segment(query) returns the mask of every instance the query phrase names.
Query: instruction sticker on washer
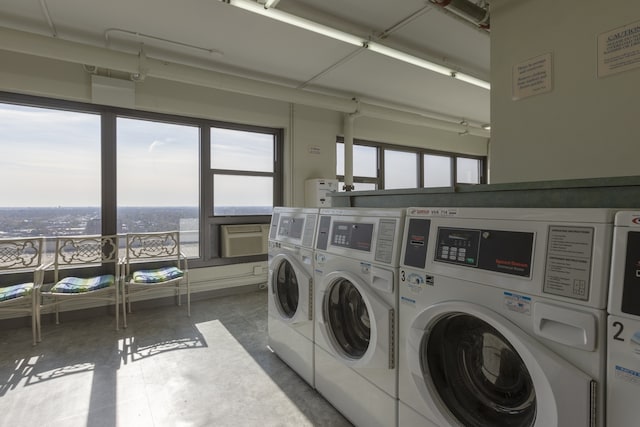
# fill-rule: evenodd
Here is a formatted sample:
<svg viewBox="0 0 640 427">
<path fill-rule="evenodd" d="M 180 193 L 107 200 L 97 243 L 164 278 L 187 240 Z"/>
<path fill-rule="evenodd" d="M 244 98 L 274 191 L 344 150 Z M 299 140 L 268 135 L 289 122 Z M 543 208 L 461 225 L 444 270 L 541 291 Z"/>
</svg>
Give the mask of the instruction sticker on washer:
<svg viewBox="0 0 640 427">
<path fill-rule="evenodd" d="M 504 304 L 507 309 L 511 311 L 517 312 L 522 314 L 531 315 L 531 297 L 523 295 L 516 294 L 511 292 L 506 291 L 503 293 L 504 297 Z"/>
<path fill-rule="evenodd" d="M 556 226 L 550 226 L 549 228 L 544 286 L 542 292 L 580 300 L 589 300 L 589 283 L 591 267 L 594 229 L 590 227 Z"/>
<path fill-rule="evenodd" d="M 396 228 L 396 219 L 391 220 L 379 220 L 378 236 L 376 244 L 375 260 L 379 262 L 388 263 L 392 263 Z"/>
<path fill-rule="evenodd" d="M 615 365 L 615 369 L 614 373 L 616 378 L 636 385 L 640 385 L 640 372 L 633 369 L 627 368 L 619 365 Z"/>
</svg>

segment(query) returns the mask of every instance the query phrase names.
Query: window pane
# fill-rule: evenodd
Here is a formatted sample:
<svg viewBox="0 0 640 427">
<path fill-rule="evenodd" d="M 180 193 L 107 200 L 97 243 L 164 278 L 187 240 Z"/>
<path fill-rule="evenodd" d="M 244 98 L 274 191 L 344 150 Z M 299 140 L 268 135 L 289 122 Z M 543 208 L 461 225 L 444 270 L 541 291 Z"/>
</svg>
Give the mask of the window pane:
<svg viewBox="0 0 640 427">
<path fill-rule="evenodd" d="M 376 147 L 363 146 L 354 144 L 353 149 L 353 175 L 363 177 L 377 177 L 377 151 Z M 337 175 L 344 175 L 344 143 L 337 143 L 336 154 L 337 163 L 336 165 Z"/>
<path fill-rule="evenodd" d="M 384 189 L 409 188 L 417 188 L 417 161 L 415 153 L 390 150 L 385 150 L 384 154 L 385 170 Z"/>
<path fill-rule="evenodd" d="M 101 233 L 101 176 L 100 119 L 99 115 L 13 105 L 0 103 L 0 149 L 3 154 L 0 158 L 0 180 L 5 183 L 0 200 L 0 237 L 51 236 Z"/>
<path fill-rule="evenodd" d="M 457 183 L 480 184 L 480 161 L 476 159 L 465 158 L 457 157 Z"/>
<path fill-rule="evenodd" d="M 215 128 L 211 128 L 211 168 L 216 169 L 239 170 L 265 172 L 273 172 L 274 168 L 274 135 L 251 132 Z"/>
<path fill-rule="evenodd" d="M 118 232 L 144 232 L 178 230 L 181 232 L 181 249 L 190 257 L 199 257 L 199 131 L 197 127 L 125 118 L 117 118 L 117 142 Z"/>
<path fill-rule="evenodd" d="M 244 176 L 215 174 L 213 180 L 214 215 L 271 215 L 273 206 L 273 177 Z"/>
<path fill-rule="evenodd" d="M 424 187 L 428 188 L 431 187 L 448 187 L 452 185 L 451 180 L 452 175 L 451 172 L 451 165 L 452 167 L 451 157 L 425 154 L 424 157 Z"/>
<path fill-rule="evenodd" d="M 344 144 L 342 143 L 337 143 L 336 146 L 336 175 L 340 176 L 345 174 L 344 173 Z"/>
<path fill-rule="evenodd" d="M 376 190 L 376 184 L 372 183 L 353 183 L 354 187 L 355 187 L 353 191 L 367 191 Z M 338 183 L 339 187 L 339 191 L 344 191 L 343 186 L 344 188 L 344 182 L 340 182 Z"/>
</svg>

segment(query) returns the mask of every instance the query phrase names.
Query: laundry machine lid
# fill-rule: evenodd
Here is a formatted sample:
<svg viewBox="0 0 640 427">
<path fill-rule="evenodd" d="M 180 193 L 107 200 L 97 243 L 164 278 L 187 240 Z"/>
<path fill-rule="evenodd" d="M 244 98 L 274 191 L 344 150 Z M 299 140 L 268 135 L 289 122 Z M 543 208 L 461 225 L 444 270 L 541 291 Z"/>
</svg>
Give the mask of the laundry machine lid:
<svg viewBox="0 0 640 427">
<path fill-rule="evenodd" d="M 549 350 L 501 315 L 477 304 L 461 301 L 450 301 L 429 306 L 415 318 L 409 332 L 406 347 L 407 362 L 414 382 L 425 402 L 443 424 L 473 426 L 533 426 L 588 425 L 595 417 L 595 381 L 576 367 Z"/>
<path fill-rule="evenodd" d="M 312 278 L 295 258 L 286 254 L 278 254 L 271 261 L 270 275 L 271 285 L 270 289 L 272 298 L 275 306 L 280 314 L 282 320 L 293 323 L 312 320 L 311 313 Z"/>
<path fill-rule="evenodd" d="M 340 358 L 343 363 L 355 367 L 371 367 L 391 369 L 395 367 L 394 352 L 395 335 L 392 327 L 395 310 L 378 297 L 362 280 L 346 271 L 336 271 L 330 273 L 325 277 L 321 286 L 322 309 L 318 316 L 318 324 L 325 340 L 333 349 L 334 355 Z"/>
</svg>

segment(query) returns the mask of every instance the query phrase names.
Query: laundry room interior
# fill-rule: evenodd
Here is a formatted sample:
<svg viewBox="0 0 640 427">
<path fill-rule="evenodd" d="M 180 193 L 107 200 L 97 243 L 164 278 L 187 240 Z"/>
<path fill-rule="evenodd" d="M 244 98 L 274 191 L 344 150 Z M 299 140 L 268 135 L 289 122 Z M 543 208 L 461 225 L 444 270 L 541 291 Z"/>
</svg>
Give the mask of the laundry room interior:
<svg viewBox="0 0 640 427">
<path fill-rule="evenodd" d="M 640 128 L 636 125 L 640 84 L 640 5 L 637 1 L 465 0 L 329 0 L 218 0 L 154 1 L 4 0 L 0 11 L 0 261 L 0 425 L 101 426 L 439 426 L 635 426 L 640 398 L 640 170 Z"/>
</svg>

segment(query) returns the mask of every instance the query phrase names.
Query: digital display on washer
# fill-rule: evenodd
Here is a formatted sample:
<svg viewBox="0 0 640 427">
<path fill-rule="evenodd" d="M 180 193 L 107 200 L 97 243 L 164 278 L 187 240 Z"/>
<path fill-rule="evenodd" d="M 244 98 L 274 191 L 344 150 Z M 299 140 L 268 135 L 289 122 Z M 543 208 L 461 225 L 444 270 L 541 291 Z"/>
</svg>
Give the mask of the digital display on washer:
<svg viewBox="0 0 640 427">
<path fill-rule="evenodd" d="M 331 245 L 352 249 L 369 252 L 371 248 L 374 224 L 370 223 L 357 223 L 336 221 L 332 223 Z"/>
<path fill-rule="evenodd" d="M 303 218 L 297 218 L 289 216 L 280 216 L 280 224 L 278 230 L 278 236 L 288 237 L 298 239 L 302 238 L 302 234 L 304 227 L 304 222 L 305 222 Z"/>
<path fill-rule="evenodd" d="M 640 232 L 635 232 L 631 231 L 627 233 L 627 245 L 624 269 L 624 276 L 622 300 L 621 307 L 621 311 L 625 313 L 640 316 Z"/>
<path fill-rule="evenodd" d="M 437 245 L 434 261 L 453 264 L 519 276 L 529 277 L 531 273 L 531 262 L 533 253 L 534 233 L 526 232 L 520 232 L 439 227 L 437 235 Z"/>
</svg>

